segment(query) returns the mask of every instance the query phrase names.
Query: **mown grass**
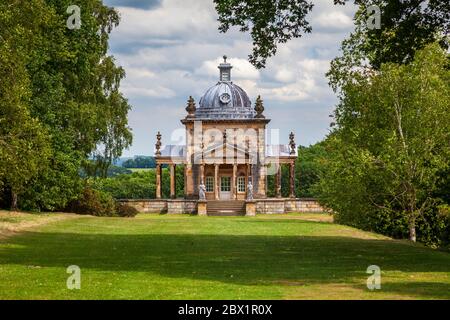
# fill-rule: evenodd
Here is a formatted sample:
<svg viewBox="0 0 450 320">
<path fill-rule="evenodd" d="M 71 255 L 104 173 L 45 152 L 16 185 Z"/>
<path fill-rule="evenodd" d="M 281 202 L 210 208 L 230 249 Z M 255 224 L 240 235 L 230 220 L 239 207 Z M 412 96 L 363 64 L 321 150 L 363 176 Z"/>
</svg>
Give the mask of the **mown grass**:
<svg viewBox="0 0 450 320">
<path fill-rule="evenodd" d="M 155 170 L 154 168 L 126 168 L 129 170 L 133 172 L 145 172 Z"/>
<path fill-rule="evenodd" d="M 0 241 L 0 299 L 450 299 L 450 254 L 403 241 L 397 241 L 378 235 L 331 223 L 323 215 L 303 214 L 276 216 L 238 217 L 211 217 L 155 215 L 142 214 L 133 219 L 78 217 L 37 226 Z M 382 290 L 370 291 L 366 286 L 368 265 L 379 265 L 382 271 Z M 77 264 L 81 269 L 81 290 L 68 290 L 66 267 Z"/>
</svg>

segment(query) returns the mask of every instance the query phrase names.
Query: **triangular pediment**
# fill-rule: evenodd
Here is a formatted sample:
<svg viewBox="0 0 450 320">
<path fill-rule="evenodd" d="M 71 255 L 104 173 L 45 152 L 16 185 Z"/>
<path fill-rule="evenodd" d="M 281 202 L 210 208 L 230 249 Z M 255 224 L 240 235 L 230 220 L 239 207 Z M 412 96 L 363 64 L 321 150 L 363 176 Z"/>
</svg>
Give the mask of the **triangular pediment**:
<svg viewBox="0 0 450 320">
<path fill-rule="evenodd" d="M 230 158 L 230 157 L 244 161 L 250 157 L 250 153 L 246 150 L 242 148 L 232 144 L 228 143 L 219 143 L 209 146 L 202 151 L 197 152 L 195 155 L 195 159 L 199 159 L 203 158 L 207 162 L 212 161 L 210 162 L 215 162 L 216 159 Z"/>
</svg>

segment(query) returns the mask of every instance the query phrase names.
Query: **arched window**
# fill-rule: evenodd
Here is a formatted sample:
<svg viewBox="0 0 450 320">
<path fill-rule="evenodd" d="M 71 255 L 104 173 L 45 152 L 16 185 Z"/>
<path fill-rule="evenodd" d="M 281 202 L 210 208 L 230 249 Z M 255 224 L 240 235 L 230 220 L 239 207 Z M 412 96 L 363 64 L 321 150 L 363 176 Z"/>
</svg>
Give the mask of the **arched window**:
<svg viewBox="0 0 450 320">
<path fill-rule="evenodd" d="M 238 192 L 246 192 L 245 177 L 246 176 L 239 176 L 237 179 L 237 184 Z"/>
</svg>

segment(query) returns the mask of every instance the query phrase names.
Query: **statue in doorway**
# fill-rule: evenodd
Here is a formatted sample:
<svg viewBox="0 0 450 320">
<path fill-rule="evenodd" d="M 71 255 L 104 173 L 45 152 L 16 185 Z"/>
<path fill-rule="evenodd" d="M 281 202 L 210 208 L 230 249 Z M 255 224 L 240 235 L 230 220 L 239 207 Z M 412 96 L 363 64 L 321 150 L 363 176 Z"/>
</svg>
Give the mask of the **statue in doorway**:
<svg viewBox="0 0 450 320">
<path fill-rule="evenodd" d="M 199 186 L 199 200 L 206 200 L 206 187 L 203 182 L 202 180 Z"/>
<path fill-rule="evenodd" d="M 253 186 L 251 180 L 252 179 L 249 179 L 247 187 L 247 200 L 253 200 Z"/>
</svg>

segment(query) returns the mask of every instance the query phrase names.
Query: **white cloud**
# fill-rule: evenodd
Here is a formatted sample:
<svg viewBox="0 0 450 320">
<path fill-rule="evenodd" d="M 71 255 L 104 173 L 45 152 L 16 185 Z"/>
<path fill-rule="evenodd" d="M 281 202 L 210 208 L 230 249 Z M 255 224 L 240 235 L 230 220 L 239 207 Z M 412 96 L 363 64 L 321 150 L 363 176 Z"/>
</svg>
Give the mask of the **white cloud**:
<svg viewBox="0 0 450 320">
<path fill-rule="evenodd" d="M 232 72 L 232 79 L 241 79 L 245 80 L 252 79 L 259 79 L 260 75 L 259 71 L 256 69 L 245 59 L 234 57 L 228 57 L 228 62 L 231 62 L 233 67 Z M 223 58 L 221 57 L 212 60 L 208 60 L 203 62 L 201 66 L 195 70 L 195 73 L 199 75 L 207 75 L 213 77 L 218 77 L 219 74 L 218 65 L 223 62 Z"/>
<path fill-rule="evenodd" d="M 334 10 L 334 11 L 322 13 L 317 16 L 313 18 L 312 23 L 318 27 L 325 29 L 330 32 L 334 32 L 351 28 L 353 25 L 352 17 L 348 15 L 341 11 Z"/>
</svg>

